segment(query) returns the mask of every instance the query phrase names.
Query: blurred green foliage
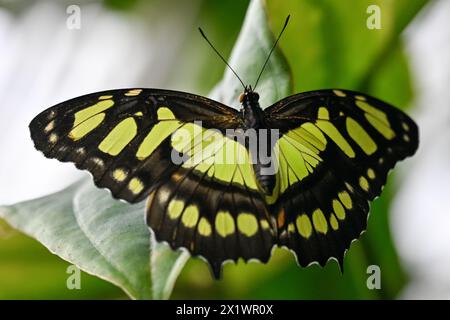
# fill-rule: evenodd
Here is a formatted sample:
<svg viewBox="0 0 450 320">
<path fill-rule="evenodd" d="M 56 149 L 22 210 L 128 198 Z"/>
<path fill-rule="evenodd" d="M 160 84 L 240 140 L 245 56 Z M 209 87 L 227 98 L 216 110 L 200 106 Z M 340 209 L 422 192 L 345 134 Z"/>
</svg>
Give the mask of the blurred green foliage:
<svg viewBox="0 0 450 320">
<path fill-rule="evenodd" d="M 81 275 L 81 290 L 68 290 L 66 286 L 66 281 L 69 275 L 66 269 L 71 265 L 57 256 L 52 254 L 41 244 L 35 240 L 24 235 L 8 226 L 4 221 L 0 219 L 0 299 L 114 299 L 127 298 L 123 291 L 111 284 L 96 277 L 83 273 Z"/>
<path fill-rule="evenodd" d="M 0 216 L 13 226 L 34 238 L 49 250 L 78 268 L 68 271 L 68 289 L 75 280 L 80 284 L 79 269 L 117 285 L 133 299 L 168 299 L 180 271 L 189 257 L 187 253 L 172 250 L 167 245 L 155 242 L 144 220 L 145 202 L 140 202 L 133 205 L 112 199 L 110 193 L 95 186 L 90 179 L 84 179 L 60 191 L 39 198 L 21 202 L 10 206 L 0 206 Z"/>
<path fill-rule="evenodd" d="M 114 10 L 123 11 L 129 10 L 133 10 L 137 4 L 138 4 L 139 0 L 104 0 L 104 4 L 106 8 Z"/>
<path fill-rule="evenodd" d="M 350 0 L 345 2 L 337 0 L 287 0 L 283 1 L 271 0 L 266 4 L 272 30 L 278 32 L 287 14 L 291 14 L 291 22 L 282 39 L 280 45 L 292 69 L 295 92 L 331 87 L 361 90 L 387 101 L 401 108 L 406 108 L 413 97 L 413 93 L 407 58 L 404 53 L 400 34 L 427 2 L 426 0 Z M 330 261 L 324 269 L 314 266 L 302 269 L 297 266 L 292 255 L 284 249 L 276 249 L 270 262 L 266 265 L 254 263 L 225 266 L 223 281 L 212 281 L 207 265 L 198 259 L 190 259 L 177 282 L 172 297 L 180 299 L 212 298 L 255 299 L 332 299 L 362 299 L 395 298 L 407 280 L 391 240 L 389 224 L 389 202 L 396 193 L 392 175 L 382 195 L 372 206 L 367 232 L 352 245 L 345 259 L 344 275 L 340 274 L 336 263 Z M 49 253 L 41 245 L 0 223 L 0 298 L 126 298 L 120 290 L 102 280 L 83 274 L 83 290 L 68 291 L 65 287 L 67 263 Z M 177 59 L 178 72 L 170 76 L 172 87 L 205 94 L 220 80 L 225 67 L 215 56 L 199 36 L 195 25 Z M 200 5 L 197 22 L 206 30 L 210 38 L 224 55 L 228 56 L 237 37 L 249 1 L 203 1 Z M 382 271 L 382 290 L 368 290 L 366 284 L 366 267 L 372 264 L 378 264 Z M 367 8 L 370 4 L 377 4 L 381 7 L 382 30 L 370 30 L 366 28 Z M 117 4 L 123 1 L 106 1 L 116 9 L 139 10 L 150 5 L 142 5 L 142 1 L 131 1 L 132 5 Z M 173 1 L 173 10 L 177 10 L 176 1 Z"/>
</svg>

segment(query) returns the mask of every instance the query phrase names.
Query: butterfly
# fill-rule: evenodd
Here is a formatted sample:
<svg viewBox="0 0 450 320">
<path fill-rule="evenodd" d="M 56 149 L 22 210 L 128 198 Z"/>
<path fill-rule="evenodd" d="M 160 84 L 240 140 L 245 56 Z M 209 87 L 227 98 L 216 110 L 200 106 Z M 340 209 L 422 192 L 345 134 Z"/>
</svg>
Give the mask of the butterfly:
<svg viewBox="0 0 450 320">
<path fill-rule="evenodd" d="M 57 104 L 36 116 L 30 124 L 31 137 L 35 145 L 46 157 L 74 163 L 77 168 L 89 171 L 97 187 L 109 189 L 113 197 L 133 203 L 147 199 L 146 220 L 157 241 L 166 241 L 173 249 L 185 248 L 194 256 L 201 256 L 209 263 L 216 278 L 220 277 L 224 261 L 251 260 L 268 261 L 274 246 L 286 247 L 294 252 L 298 263 L 303 267 L 317 261 L 323 267 L 331 257 L 337 260 L 342 269 L 344 253 L 366 228 L 370 202 L 381 193 L 389 172 L 397 162 L 414 154 L 418 146 L 418 127 L 409 116 L 389 104 L 365 94 L 341 89 L 329 89 L 300 93 L 287 97 L 264 109 L 259 106 L 259 94 L 250 86 L 244 86 L 244 92 L 240 97 L 241 107 L 239 111 L 214 100 L 194 94 L 170 90 L 135 88 L 104 91 L 86 95 Z M 255 154 L 254 144 L 267 147 L 270 164 L 276 163 L 274 171 Z M 246 133 L 253 130 L 256 134 L 250 139 Z"/>
</svg>

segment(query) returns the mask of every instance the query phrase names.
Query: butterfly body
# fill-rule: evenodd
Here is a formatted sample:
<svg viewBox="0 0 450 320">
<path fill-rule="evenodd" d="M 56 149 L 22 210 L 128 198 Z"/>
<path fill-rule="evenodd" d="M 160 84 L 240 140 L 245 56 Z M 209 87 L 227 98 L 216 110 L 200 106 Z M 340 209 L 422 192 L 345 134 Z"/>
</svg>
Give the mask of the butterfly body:
<svg viewBox="0 0 450 320">
<path fill-rule="evenodd" d="M 324 265 L 332 257 L 342 266 L 344 253 L 366 227 L 370 201 L 380 194 L 388 173 L 398 161 L 414 154 L 418 145 L 418 127 L 406 114 L 390 105 L 365 94 L 346 90 L 329 89 L 302 93 L 285 98 L 263 110 L 259 105 L 258 95 L 249 88 L 242 97 L 242 109 L 238 111 L 214 100 L 188 93 L 167 90 L 139 88 L 112 90 L 90 94 L 63 102 L 40 113 L 30 124 L 31 136 L 37 149 L 42 151 L 46 157 L 73 162 L 78 168 L 91 171 L 96 186 L 110 190 L 114 197 L 133 203 L 147 199 L 147 223 L 158 241 L 165 241 L 173 248 L 186 248 L 191 254 L 204 257 L 212 267 L 215 276 L 219 278 L 222 265 L 225 261 L 250 260 L 268 261 L 274 246 L 287 247 L 295 253 L 299 264 L 304 267 L 314 262 Z M 239 141 L 229 134 L 230 130 L 245 138 L 254 130 L 257 139 Z"/>
<path fill-rule="evenodd" d="M 275 185 L 275 176 L 273 172 L 264 174 L 264 170 L 268 171 L 271 165 L 273 148 L 277 138 L 273 130 L 268 127 L 265 114 L 259 103 L 259 94 L 253 91 L 249 85 L 239 99 L 242 105 L 241 113 L 243 118 L 244 127 L 242 129 L 247 132 L 246 136 L 251 137 L 250 132 L 254 133 L 254 141 L 246 141 L 246 147 L 250 150 L 253 161 L 253 167 L 256 177 L 263 192 L 270 193 L 272 192 Z M 261 162 L 261 155 L 268 160 L 264 163 Z M 249 144 L 253 144 L 256 148 L 252 148 Z"/>
<path fill-rule="evenodd" d="M 244 129 L 259 129 L 266 128 L 265 114 L 259 104 L 259 93 L 254 92 L 250 89 L 246 89 L 246 91 L 241 95 L 240 100 L 242 104 L 242 111 L 243 121 L 245 125 Z"/>
</svg>

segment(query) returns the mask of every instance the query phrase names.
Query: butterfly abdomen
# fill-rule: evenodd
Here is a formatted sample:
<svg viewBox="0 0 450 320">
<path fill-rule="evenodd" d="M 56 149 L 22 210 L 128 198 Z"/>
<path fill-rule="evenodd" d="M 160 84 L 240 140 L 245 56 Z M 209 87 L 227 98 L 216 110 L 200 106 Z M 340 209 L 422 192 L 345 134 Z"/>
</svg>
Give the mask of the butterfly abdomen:
<svg viewBox="0 0 450 320">
<path fill-rule="evenodd" d="M 265 171 L 269 171 L 271 170 L 270 165 L 264 165 L 260 163 L 257 163 L 253 165 L 254 172 L 258 182 L 259 182 L 260 186 L 264 191 L 267 195 L 272 194 L 273 190 L 275 186 L 275 174 L 268 174 L 263 172 Z"/>
<path fill-rule="evenodd" d="M 272 194 L 276 182 L 275 177 L 278 166 L 274 162 L 275 159 L 274 154 L 274 147 L 278 139 L 278 131 L 269 129 L 258 129 L 256 136 L 258 141 L 253 142 L 253 146 L 249 146 L 249 149 L 252 154 L 253 168 L 257 180 L 266 194 Z"/>
</svg>

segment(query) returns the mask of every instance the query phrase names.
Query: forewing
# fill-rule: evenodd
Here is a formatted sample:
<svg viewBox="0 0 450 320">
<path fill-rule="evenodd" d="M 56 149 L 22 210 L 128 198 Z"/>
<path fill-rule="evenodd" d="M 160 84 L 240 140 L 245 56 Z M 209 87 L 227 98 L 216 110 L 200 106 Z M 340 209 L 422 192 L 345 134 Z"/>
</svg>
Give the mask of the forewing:
<svg viewBox="0 0 450 320">
<path fill-rule="evenodd" d="M 178 167 L 171 160 L 170 136 L 186 123 L 201 121 L 203 126 L 207 128 L 211 127 L 223 129 L 237 127 L 241 120 L 238 112 L 220 103 L 207 98 L 182 92 L 152 89 L 124 89 L 94 93 L 66 101 L 52 107 L 39 114 L 30 124 L 30 132 L 36 148 L 42 151 L 46 157 L 55 158 L 64 162 L 74 162 L 77 168 L 88 170 L 92 175 L 97 186 L 109 189 L 114 197 L 134 202 L 144 199 L 157 184 L 171 175 Z"/>
</svg>

